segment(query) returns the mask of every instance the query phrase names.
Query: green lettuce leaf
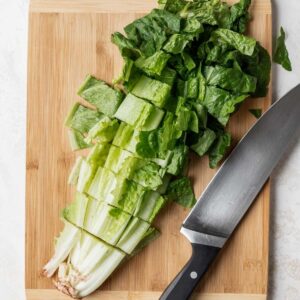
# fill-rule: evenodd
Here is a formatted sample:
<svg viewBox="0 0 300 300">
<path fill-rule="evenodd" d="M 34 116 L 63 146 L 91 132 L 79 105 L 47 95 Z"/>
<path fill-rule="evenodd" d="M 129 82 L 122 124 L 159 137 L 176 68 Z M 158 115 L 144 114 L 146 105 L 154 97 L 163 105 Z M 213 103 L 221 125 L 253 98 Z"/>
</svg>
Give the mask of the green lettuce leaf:
<svg viewBox="0 0 300 300">
<path fill-rule="evenodd" d="M 164 113 L 163 111 L 155 107 L 149 103 L 138 97 L 132 94 L 128 94 L 118 109 L 115 115 L 116 118 L 127 123 L 128 124 L 138 129 L 143 129 L 141 130 L 149 131 L 157 128 L 162 120 Z"/>
<path fill-rule="evenodd" d="M 81 133 L 85 133 L 89 131 L 101 118 L 101 114 L 98 112 L 84 106 L 79 103 L 76 103 L 71 110 L 68 115 L 65 121 L 65 126 L 66 126 Z"/>
<path fill-rule="evenodd" d="M 245 36 L 242 34 L 233 31 L 228 29 L 218 29 L 214 31 L 212 35 L 212 39 L 223 43 L 227 43 L 227 44 L 241 52 L 241 53 L 245 55 L 252 56 L 254 52 L 256 45 L 256 40 L 250 37 Z"/>
<path fill-rule="evenodd" d="M 112 34 L 111 39 L 112 43 L 113 43 L 119 48 L 120 52 L 123 57 L 132 58 L 134 59 L 140 56 L 141 55 L 141 51 L 137 48 L 136 47 L 134 43 L 128 39 L 122 34 L 118 32 L 116 32 Z"/>
<path fill-rule="evenodd" d="M 215 142 L 209 152 L 209 162 L 210 168 L 216 168 L 219 162 L 222 160 L 231 144 L 231 138 L 230 134 L 226 133 L 220 133 L 217 138 Z"/>
<path fill-rule="evenodd" d="M 136 20 L 124 28 L 127 37 L 134 45 L 140 49 L 144 56 L 148 57 L 152 55 L 161 49 L 164 43 L 167 39 L 167 35 L 181 31 L 180 30 L 180 18 L 177 16 L 165 10 L 153 9 L 151 13 L 142 18 Z"/>
<path fill-rule="evenodd" d="M 244 33 L 246 30 L 247 25 L 250 20 L 250 15 L 248 11 L 251 3 L 251 0 L 241 0 L 237 3 L 236 3 L 230 8 L 231 16 L 230 20 L 231 24 L 231 29 L 235 31 L 240 33 Z"/>
<path fill-rule="evenodd" d="M 171 56 L 163 51 L 159 51 L 147 58 L 143 57 L 138 58 L 135 62 L 135 66 L 139 69 L 146 73 L 146 74 L 150 76 L 161 75 L 162 72 L 166 66 L 168 61 L 170 57 Z"/>
<path fill-rule="evenodd" d="M 273 58 L 274 62 L 278 63 L 278 64 L 282 65 L 282 67 L 288 71 L 292 71 L 291 61 L 290 60 L 288 51 L 285 44 L 285 32 L 283 28 L 281 26 L 280 31 L 280 35 L 277 39 L 276 41 L 275 50 Z"/>
<path fill-rule="evenodd" d="M 96 141 L 98 143 L 108 142 L 112 141 L 117 131 L 119 126 L 119 122 L 115 119 L 113 119 L 113 120 L 106 116 L 102 116 L 104 117 L 90 129 L 84 141 L 89 145 L 92 141 Z"/>
<path fill-rule="evenodd" d="M 189 43 L 190 39 L 188 35 L 178 34 L 173 34 L 166 43 L 163 48 L 166 52 L 174 54 L 178 54 L 183 52 L 183 51 L 187 45 Z"/>
<path fill-rule="evenodd" d="M 72 129 L 71 128 L 68 132 L 68 136 L 70 144 L 72 151 L 75 151 L 88 148 L 92 146 L 91 144 L 86 142 L 85 139 L 84 135 L 80 132 L 76 130 Z"/>
<path fill-rule="evenodd" d="M 171 182 L 168 188 L 167 193 L 169 199 L 174 201 L 184 207 L 189 208 L 193 207 L 196 202 L 196 200 L 191 184 L 190 179 L 186 177 L 182 177 Z"/>
<path fill-rule="evenodd" d="M 201 132 L 198 137 L 196 143 L 191 146 L 191 149 L 196 152 L 199 156 L 202 156 L 207 153 L 210 148 L 216 139 L 217 136 L 216 136 L 215 132 L 210 129 L 205 129 L 205 131 Z"/>
<path fill-rule="evenodd" d="M 243 94 L 254 93 L 256 90 L 256 86 L 257 80 L 255 77 L 248 75 L 241 71 L 237 69 L 233 68 L 225 68 L 221 66 L 216 66 L 214 67 L 208 66 L 204 68 L 204 74 L 206 78 L 208 86 L 209 85 L 217 86 L 223 89 L 232 91 L 234 93 L 239 93 Z"/>
<path fill-rule="evenodd" d="M 203 104 L 207 109 L 209 113 L 213 116 L 224 126 L 227 124 L 230 116 L 237 109 L 237 105 L 244 101 L 249 95 L 235 95 L 230 93 L 226 91 L 209 85 L 206 89 L 206 94 L 204 99 Z"/>
<path fill-rule="evenodd" d="M 132 90 L 132 94 L 140 98 L 142 98 L 150 101 L 155 105 L 161 108 L 163 108 L 169 96 L 170 96 L 171 88 L 169 85 L 145 76 L 142 76 L 136 84 Z"/>
<path fill-rule="evenodd" d="M 77 94 L 90 103 L 94 105 L 98 110 L 109 117 L 113 117 L 118 108 L 123 100 L 123 96 L 121 92 L 112 88 L 102 81 L 98 80 L 94 77 L 89 74 L 86 79 L 79 89 Z"/>
<path fill-rule="evenodd" d="M 262 109 L 249 109 L 249 111 L 255 118 L 259 119 L 261 117 L 262 113 Z"/>
<path fill-rule="evenodd" d="M 177 145 L 172 152 L 173 154 L 171 161 L 167 167 L 167 173 L 177 176 L 183 173 L 183 171 L 187 163 L 188 159 L 188 147 L 184 145 Z"/>
</svg>

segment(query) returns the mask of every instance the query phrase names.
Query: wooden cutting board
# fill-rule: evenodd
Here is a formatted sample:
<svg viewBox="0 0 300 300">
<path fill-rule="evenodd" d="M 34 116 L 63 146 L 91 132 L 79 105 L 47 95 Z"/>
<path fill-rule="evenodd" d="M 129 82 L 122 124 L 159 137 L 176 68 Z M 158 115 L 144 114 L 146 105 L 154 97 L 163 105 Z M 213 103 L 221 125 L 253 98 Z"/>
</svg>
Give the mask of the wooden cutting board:
<svg viewBox="0 0 300 300">
<path fill-rule="evenodd" d="M 53 289 L 52 281 L 40 276 L 41 269 L 53 253 L 53 238 L 59 233 L 63 226 L 59 218 L 60 211 L 73 198 L 74 190 L 66 184 L 68 175 L 76 156 L 70 149 L 67 138 L 67 132 L 63 125 L 64 118 L 74 102 L 80 100 L 76 93 L 77 89 L 87 73 L 91 73 L 102 79 L 109 81 L 120 71 L 122 61 L 117 49 L 110 41 L 111 32 L 122 29 L 124 25 L 147 12 L 157 4 L 152 0 L 31 0 L 29 23 L 28 96 L 27 133 L 26 226 L 26 283 L 27 299 L 46 300 L 70 299 Z M 250 300 L 266 299 L 268 266 L 269 210 L 269 183 L 263 191 L 201 284 L 195 299 L 202 300 Z M 87 299 L 149 300 L 157 299 L 162 291 L 187 261 L 191 252 L 190 245 L 179 232 L 180 225 L 189 211 L 174 204 L 162 213 L 156 223 L 163 236 L 154 242 L 141 253 L 123 266 L 105 284 L 101 289 Z M 254 17 L 249 32 L 271 51 L 271 7 L 270 0 L 254 0 L 251 10 Z M 271 102 L 269 93 L 267 98 L 247 101 L 229 124 L 236 143 L 256 120 L 248 111 L 249 108 L 261 108 L 265 111 Z M 210 170 L 206 159 L 199 160 L 192 156 L 190 167 L 190 175 L 193 179 L 197 197 L 201 193 L 215 172 Z"/>
</svg>

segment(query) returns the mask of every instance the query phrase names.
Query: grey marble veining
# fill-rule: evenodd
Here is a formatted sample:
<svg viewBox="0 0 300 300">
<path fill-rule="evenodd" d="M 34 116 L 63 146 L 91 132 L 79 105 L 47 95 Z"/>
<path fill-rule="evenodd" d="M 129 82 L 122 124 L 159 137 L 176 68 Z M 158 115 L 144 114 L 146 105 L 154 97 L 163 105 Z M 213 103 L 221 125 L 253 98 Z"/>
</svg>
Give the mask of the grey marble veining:
<svg viewBox="0 0 300 300">
<path fill-rule="evenodd" d="M 28 0 L 0 0 L 0 138 L 1 142 L 0 151 L 0 298 L 7 300 L 20 300 L 25 299 L 24 290 L 24 250 L 25 180 L 25 133 L 26 111 L 26 80 Z M 300 300 L 300 139 L 291 148 L 289 153 L 284 157 L 272 176 L 270 260 L 270 271 L 269 300 Z M 293 66 L 293 72 L 287 72 L 279 66 L 273 66 L 273 84 L 274 100 L 278 99 L 290 89 L 300 82 L 300 0 L 273 0 L 274 36 L 278 33 L 281 24 L 287 32 L 287 43 Z"/>
</svg>

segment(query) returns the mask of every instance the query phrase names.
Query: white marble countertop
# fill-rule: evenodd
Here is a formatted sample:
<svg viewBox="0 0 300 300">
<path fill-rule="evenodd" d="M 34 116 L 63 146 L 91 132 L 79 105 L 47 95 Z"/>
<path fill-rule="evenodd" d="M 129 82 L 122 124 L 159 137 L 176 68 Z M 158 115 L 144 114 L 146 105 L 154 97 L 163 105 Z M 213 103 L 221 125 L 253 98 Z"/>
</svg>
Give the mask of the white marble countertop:
<svg viewBox="0 0 300 300">
<path fill-rule="evenodd" d="M 0 0 L 0 116 L 0 136 L 1 140 L 0 155 L 0 298 L 7 300 L 24 300 L 24 251 L 25 181 L 25 138 L 26 104 L 27 18 L 29 0 Z M 300 300 L 300 139 L 280 163 L 273 175 L 271 212 L 272 210 L 271 225 L 270 281 L 269 300 Z M 283 26 L 287 34 L 287 43 L 293 67 L 293 72 L 287 72 L 277 65 L 273 67 L 273 82 L 274 100 L 278 99 L 290 89 L 300 82 L 300 0 L 273 0 L 274 36 L 279 30 L 279 25 Z"/>
</svg>

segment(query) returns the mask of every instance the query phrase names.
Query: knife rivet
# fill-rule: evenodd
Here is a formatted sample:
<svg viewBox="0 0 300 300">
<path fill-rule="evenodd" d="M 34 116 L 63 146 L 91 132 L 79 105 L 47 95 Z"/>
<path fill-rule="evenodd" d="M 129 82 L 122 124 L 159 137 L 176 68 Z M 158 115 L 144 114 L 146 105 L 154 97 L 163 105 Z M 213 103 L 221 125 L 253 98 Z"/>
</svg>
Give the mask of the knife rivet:
<svg viewBox="0 0 300 300">
<path fill-rule="evenodd" d="M 198 276 L 197 272 L 194 271 L 190 273 L 190 277 L 193 279 L 196 279 Z"/>
</svg>

